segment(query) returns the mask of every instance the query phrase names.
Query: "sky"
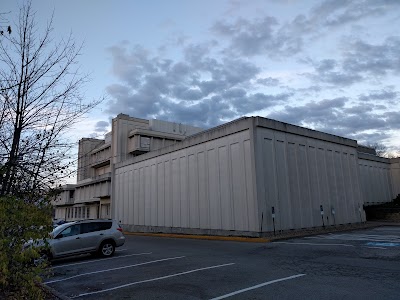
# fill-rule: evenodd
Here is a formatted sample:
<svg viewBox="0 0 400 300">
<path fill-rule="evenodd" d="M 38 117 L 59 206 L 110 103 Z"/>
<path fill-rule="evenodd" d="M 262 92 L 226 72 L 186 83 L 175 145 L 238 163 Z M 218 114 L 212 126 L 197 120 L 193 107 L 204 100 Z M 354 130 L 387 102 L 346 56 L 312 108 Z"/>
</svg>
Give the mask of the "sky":
<svg viewBox="0 0 400 300">
<path fill-rule="evenodd" d="M 111 129 L 110 120 L 120 113 L 144 119 L 159 119 L 209 128 L 243 116 L 261 116 L 357 140 L 362 144 L 381 143 L 394 150 L 400 149 L 400 0 L 209 0 L 138 0 L 134 1 L 78 0 L 60 1 L 32 0 L 38 23 L 44 25 L 54 12 L 54 38 L 66 37 L 71 31 L 77 42 L 83 42 L 84 47 L 79 60 L 81 71 L 90 74 L 91 79 L 83 91 L 87 99 L 96 99 L 104 95 L 107 99 L 73 129 L 74 138 L 99 137 Z M 1 10 L 16 16 L 20 1 L 2 0 Z"/>
</svg>

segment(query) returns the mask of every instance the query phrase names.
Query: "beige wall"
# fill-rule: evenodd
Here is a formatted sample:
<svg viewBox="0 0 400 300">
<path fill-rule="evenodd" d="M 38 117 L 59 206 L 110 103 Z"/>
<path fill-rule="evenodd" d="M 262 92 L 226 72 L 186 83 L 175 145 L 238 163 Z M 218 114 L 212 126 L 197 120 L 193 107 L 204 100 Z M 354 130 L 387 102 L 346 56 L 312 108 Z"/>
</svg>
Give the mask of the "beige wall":
<svg viewBox="0 0 400 300">
<path fill-rule="evenodd" d="M 361 188 L 364 201 L 365 204 L 368 205 L 390 202 L 394 197 L 391 179 L 390 171 L 391 167 L 388 159 L 374 156 L 366 154 L 359 154 L 359 160 L 358 160 L 360 176 Z"/>
<path fill-rule="evenodd" d="M 393 198 L 398 197 L 396 196 L 400 194 L 400 158 L 395 158 L 390 160 L 391 163 L 390 168 L 391 180 L 393 191 Z"/>
<path fill-rule="evenodd" d="M 263 220 L 263 231 L 273 231 L 272 206 L 275 211 L 275 222 L 276 230 L 283 230 L 316 227 L 326 225 L 352 223 L 365 221 L 365 214 L 358 209 L 363 205 L 360 191 L 357 168 L 357 155 L 356 148 L 349 143 L 343 144 L 334 143 L 334 138 L 330 141 L 315 137 L 313 131 L 305 132 L 301 135 L 259 127 L 256 133 L 257 140 L 256 145 L 257 190 L 259 199 L 260 213 Z M 322 220 L 320 207 L 322 204 L 324 223 Z"/>
<path fill-rule="evenodd" d="M 114 216 L 117 220 L 121 220 L 122 224 L 165 227 L 206 229 L 248 231 L 258 231 L 259 225 L 257 214 L 257 204 L 255 200 L 253 186 L 253 173 L 251 169 L 251 150 L 249 130 L 239 132 L 167 154 L 158 156 L 147 160 L 116 169 L 114 186 L 115 192 L 113 200 Z"/>
</svg>

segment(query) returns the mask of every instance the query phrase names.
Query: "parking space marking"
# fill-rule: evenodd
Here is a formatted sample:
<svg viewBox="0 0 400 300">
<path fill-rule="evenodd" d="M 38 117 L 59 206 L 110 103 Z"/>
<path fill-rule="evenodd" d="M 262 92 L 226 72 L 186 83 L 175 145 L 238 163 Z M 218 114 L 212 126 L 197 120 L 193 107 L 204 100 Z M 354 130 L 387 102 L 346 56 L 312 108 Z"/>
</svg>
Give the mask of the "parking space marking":
<svg viewBox="0 0 400 300">
<path fill-rule="evenodd" d="M 192 270 L 178 273 L 164 276 L 151 279 L 134 282 L 110 288 L 98 291 L 80 294 L 76 296 L 70 297 L 71 298 L 76 298 L 90 295 L 102 293 L 126 287 L 139 284 L 141 283 L 145 283 L 169 278 L 183 275 L 201 271 L 206 270 L 218 268 L 233 265 L 236 263 L 228 263 L 226 264 L 218 265 L 207 267 Z"/>
<path fill-rule="evenodd" d="M 365 248 L 374 249 L 382 249 L 387 250 L 387 248 L 381 247 L 367 247 Z"/>
<path fill-rule="evenodd" d="M 120 252 L 130 250 L 128 249 L 117 249 L 119 250 L 115 250 L 115 252 Z"/>
<path fill-rule="evenodd" d="M 103 270 L 85 273 L 72 276 L 64 278 L 45 282 L 45 284 L 49 284 L 68 280 L 79 277 L 90 275 L 107 272 L 124 269 L 134 267 L 150 264 L 164 261 L 180 259 L 186 257 L 184 256 L 178 256 L 180 257 L 176 257 L 161 259 L 147 262 L 135 264 L 121 267 Z"/>
<path fill-rule="evenodd" d="M 396 235 L 383 235 L 361 234 L 330 234 L 328 235 L 321 235 L 309 237 L 305 237 L 308 239 L 327 239 L 342 240 L 363 241 L 387 242 L 389 242 L 400 243 L 400 236 Z"/>
<path fill-rule="evenodd" d="M 303 245 L 307 245 L 324 246 L 336 246 L 351 247 L 355 247 L 354 245 L 346 244 L 326 244 L 312 243 L 294 242 L 274 242 L 272 243 L 279 244 L 286 244 Z"/>
<path fill-rule="evenodd" d="M 108 258 L 104 258 L 96 260 L 92 260 L 83 262 L 67 264 L 63 265 L 53 266 L 52 269 L 60 268 L 65 267 L 78 265 L 91 263 L 100 262 L 108 260 L 121 258 L 125 257 L 136 256 L 152 254 L 152 252 L 147 252 L 149 253 L 142 253 L 126 255 L 119 256 Z"/>
<path fill-rule="evenodd" d="M 279 282 L 288 280 L 304 276 L 307 274 L 298 274 L 296 275 L 295 275 L 287 277 L 274 280 L 270 281 L 260 284 L 247 288 L 243 289 L 227 294 L 214 298 L 210 299 L 213 300 L 217 300 L 226 298 L 239 294 L 255 289 L 262 287 Z"/>
</svg>

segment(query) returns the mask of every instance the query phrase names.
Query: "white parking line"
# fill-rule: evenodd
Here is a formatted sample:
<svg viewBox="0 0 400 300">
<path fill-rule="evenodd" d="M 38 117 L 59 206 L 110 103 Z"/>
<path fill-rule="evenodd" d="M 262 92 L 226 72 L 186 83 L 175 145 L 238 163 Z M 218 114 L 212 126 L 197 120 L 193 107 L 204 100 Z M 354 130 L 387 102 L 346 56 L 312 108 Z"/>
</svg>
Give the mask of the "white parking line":
<svg viewBox="0 0 400 300">
<path fill-rule="evenodd" d="M 63 265 L 53 266 L 52 269 L 60 268 L 65 267 L 77 265 L 92 263 L 100 262 L 108 260 L 115 259 L 132 256 L 137 256 L 151 254 L 153 253 L 151 252 L 147 253 L 142 253 L 126 255 L 119 256 L 115 257 L 107 258 L 103 258 L 99 260 L 92 260 L 83 262 L 67 264 Z"/>
<path fill-rule="evenodd" d="M 295 275 L 287 277 L 274 280 L 270 281 L 260 284 L 247 288 L 243 289 L 227 294 L 214 298 L 210 299 L 213 300 L 217 300 L 226 298 L 242 293 L 268 285 L 283 281 L 284 281 L 300 277 L 307 275 L 305 274 L 297 274 L 299 275 Z"/>
<path fill-rule="evenodd" d="M 145 265 L 154 263 L 159 262 L 183 258 L 186 256 L 181 256 L 179 257 L 175 257 L 163 259 L 156 260 L 147 262 L 130 265 L 121 267 L 104 270 L 97 271 L 80 274 L 73 276 L 60 279 L 58 279 L 46 282 L 44 283 L 47 284 L 54 283 L 69 280 L 75 278 L 84 276 L 89 275 L 101 273 L 118 270 L 123 269 Z"/>
<path fill-rule="evenodd" d="M 128 249 L 117 249 L 119 250 L 115 250 L 115 252 L 120 252 L 130 250 Z"/>
<path fill-rule="evenodd" d="M 138 284 L 143 283 L 149 282 L 156 281 L 173 277 L 192 273 L 200 271 L 206 270 L 228 266 L 235 264 L 236 263 L 228 263 L 226 264 L 218 265 L 196 269 L 179 273 L 164 276 L 151 279 L 134 282 L 118 286 L 111 288 L 93 292 L 80 294 L 76 296 L 69 298 L 76 298 L 84 296 L 102 293 L 118 289 Z"/>
<path fill-rule="evenodd" d="M 365 248 L 376 249 L 382 249 L 387 250 L 387 248 L 381 247 L 367 247 Z"/>
<path fill-rule="evenodd" d="M 306 237 L 304 238 L 311 239 L 329 239 L 342 240 L 363 241 L 367 241 L 388 242 L 400 242 L 400 236 L 396 235 L 382 235 L 362 234 L 332 234 L 328 235 L 320 235 L 316 236 Z"/>
<path fill-rule="evenodd" d="M 311 243 L 307 243 L 289 242 L 272 242 L 275 244 L 286 244 L 303 245 L 308 245 L 325 246 L 338 246 L 351 247 L 355 247 L 354 245 L 346 244 L 327 244 Z"/>
</svg>

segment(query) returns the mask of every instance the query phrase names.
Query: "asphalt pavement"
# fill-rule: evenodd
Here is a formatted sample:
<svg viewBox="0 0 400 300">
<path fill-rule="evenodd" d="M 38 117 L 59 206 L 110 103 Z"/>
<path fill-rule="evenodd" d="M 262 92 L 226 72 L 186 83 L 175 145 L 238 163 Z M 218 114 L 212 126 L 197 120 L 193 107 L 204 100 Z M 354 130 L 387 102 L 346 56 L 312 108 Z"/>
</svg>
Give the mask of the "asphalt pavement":
<svg viewBox="0 0 400 300">
<path fill-rule="evenodd" d="M 112 258 L 94 258 L 89 255 L 53 261 L 53 277 L 45 279 L 47 286 L 72 299 L 243 299 L 400 299 L 400 226 L 384 226 L 360 230 L 328 233 L 293 239 L 259 243 L 228 241 L 170 238 L 155 236 L 128 236 L 125 245 L 119 248 Z"/>
</svg>

